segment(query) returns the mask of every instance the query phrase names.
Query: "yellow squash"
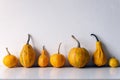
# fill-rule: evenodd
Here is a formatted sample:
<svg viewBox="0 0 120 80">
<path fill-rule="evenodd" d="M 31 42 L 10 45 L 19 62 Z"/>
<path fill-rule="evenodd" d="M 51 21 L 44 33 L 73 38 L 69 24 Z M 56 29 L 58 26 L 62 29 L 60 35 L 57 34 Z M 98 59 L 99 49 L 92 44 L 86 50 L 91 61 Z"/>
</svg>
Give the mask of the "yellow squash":
<svg viewBox="0 0 120 80">
<path fill-rule="evenodd" d="M 96 50 L 93 54 L 93 61 L 95 65 L 100 66 L 104 66 L 107 62 L 107 58 L 102 48 L 102 44 L 101 43 L 95 34 L 91 34 L 92 37 L 93 35 L 96 39 L 97 40 L 96 45 Z"/>
<path fill-rule="evenodd" d="M 59 68 L 64 66 L 66 60 L 64 56 L 65 55 L 60 54 L 59 49 L 60 51 L 61 42 L 58 49 L 58 53 L 54 53 L 54 54 L 50 56 L 50 62 L 53 67 Z"/>
<path fill-rule="evenodd" d="M 109 66 L 114 68 L 119 66 L 119 60 L 117 58 L 113 57 L 109 59 Z"/>
<path fill-rule="evenodd" d="M 48 57 L 45 49 L 43 45 L 43 49 L 41 53 L 41 54 L 38 59 L 38 64 L 40 67 L 44 67 L 48 66 L 49 61 L 49 57 Z"/>
<path fill-rule="evenodd" d="M 72 38 L 77 41 L 78 45 L 78 46 L 73 48 L 69 51 L 68 58 L 69 63 L 73 66 L 78 68 L 85 67 L 89 61 L 90 60 L 90 56 L 88 51 L 84 48 L 80 47 L 80 42 L 76 39 L 74 35 L 72 35 Z"/>
<path fill-rule="evenodd" d="M 16 56 L 12 55 L 11 54 L 8 50 L 8 48 L 6 48 L 6 50 L 8 54 L 9 55 L 6 55 L 3 59 L 3 64 L 7 67 L 12 68 L 17 66 L 18 62 L 18 60 Z"/>
<path fill-rule="evenodd" d="M 28 38 L 27 42 L 23 47 L 20 54 L 20 62 L 23 67 L 28 67 L 26 68 L 31 67 L 34 65 L 35 61 L 36 54 L 34 50 L 30 44 L 29 43 L 30 39 L 30 35 L 28 33 Z"/>
</svg>

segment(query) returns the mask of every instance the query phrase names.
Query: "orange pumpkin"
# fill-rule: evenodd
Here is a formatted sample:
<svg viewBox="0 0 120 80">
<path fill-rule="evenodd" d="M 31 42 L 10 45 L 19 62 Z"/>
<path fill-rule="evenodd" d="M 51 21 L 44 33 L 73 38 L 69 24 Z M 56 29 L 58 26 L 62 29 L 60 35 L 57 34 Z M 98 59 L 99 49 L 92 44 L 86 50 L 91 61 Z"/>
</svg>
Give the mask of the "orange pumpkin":
<svg viewBox="0 0 120 80">
<path fill-rule="evenodd" d="M 75 38 L 76 37 L 72 35 L 72 38 L 77 41 L 78 45 L 78 46 L 73 48 L 69 51 L 68 58 L 69 63 L 73 66 L 78 68 L 86 66 L 87 63 L 89 62 L 90 58 L 89 52 L 84 48 L 81 48 L 80 46 L 80 42 Z"/>
<path fill-rule="evenodd" d="M 59 44 L 58 53 L 54 53 L 54 54 L 50 56 L 50 62 L 53 67 L 59 68 L 64 66 L 66 60 L 64 56 L 65 55 L 60 54 L 59 50 L 60 50 L 61 43 Z"/>
<path fill-rule="evenodd" d="M 8 50 L 8 48 L 6 48 L 6 50 L 8 53 L 9 54 L 5 56 L 3 60 L 3 64 L 7 67 L 12 68 L 17 66 L 18 62 L 18 58 L 10 53 Z"/>
</svg>

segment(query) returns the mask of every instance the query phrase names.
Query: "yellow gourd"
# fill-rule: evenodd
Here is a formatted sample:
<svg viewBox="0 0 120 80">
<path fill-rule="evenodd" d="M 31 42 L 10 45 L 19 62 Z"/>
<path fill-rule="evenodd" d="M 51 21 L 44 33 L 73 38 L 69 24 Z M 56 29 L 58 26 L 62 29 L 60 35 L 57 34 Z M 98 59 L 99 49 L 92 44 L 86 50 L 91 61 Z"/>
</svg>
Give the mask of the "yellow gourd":
<svg viewBox="0 0 120 80">
<path fill-rule="evenodd" d="M 28 38 L 27 42 L 23 47 L 20 54 L 20 62 L 22 66 L 28 68 L 28 67 L 32 67 L 34 65 L 35 61 L 36 54 L 34 50 L 30 44 L 29 45 L 30 38 L 30 34 L 28 34 Z"/>
<path fill-rule="evenodd" d="M 114 68 L 119 66 L 119 60 L 117 58 L 113 57 L 109 59 L 109 66 Z"/>
<path fill-rule="evenodd" d="M 61 43 L 59 44 L 58 53 L 54 53 L 54 54 L 50 56 L 50 62 L 53 67 L 59 68 L 64 66 L 66 60 L 64 56 L 65 55 L 60 54 L 59 50 L 60 50 Z"/>
<path fill-rule="evenodd" d="M 96 39 L 97 40 L 96 45 L 96 50 L 93 54 L 93 61 L 95 65 L 100 66 L 104 66 L 107 62 L 107 58 L 102 48 L 102 44 L 101 43 L 95 34 L 91 34 L 92 37 L 93 35 Z"/>
<path fill-rule="evenodd" d="M 77 41 L 78 45 L 78 46 L 73 48 L 69 51 L 68 58 L 69 63 L 73 66 L 78 68 L 85 67 L 89 61 L 90 60 L 90 56 L 88 51 L 84 48 L 80 47 L 80 42 L 76 39 L 74 35 L 72 35 L 72 38 Z"/>
<path fill-rule="evenodd" d="M 18 60 L 16 56 L 12 55 L 11 54 L 8 50 L 8 48 L 6 48 L 6 50 L 8 54 L 9 55 L 6 55 L 3 59 L 3 64 L 7 67 L 12 68 L 17 66 L 18 62 Z"/>
<path fill-rule="evenodd" d="M 41 54 L 38 59 L 38 64 L 40 67 L 44 67 L 48 66 L 49 61 L 49 57 L 47 56 L 46 51 L 43 45 L 43 49 L 41 53 Z"/>
</svg>

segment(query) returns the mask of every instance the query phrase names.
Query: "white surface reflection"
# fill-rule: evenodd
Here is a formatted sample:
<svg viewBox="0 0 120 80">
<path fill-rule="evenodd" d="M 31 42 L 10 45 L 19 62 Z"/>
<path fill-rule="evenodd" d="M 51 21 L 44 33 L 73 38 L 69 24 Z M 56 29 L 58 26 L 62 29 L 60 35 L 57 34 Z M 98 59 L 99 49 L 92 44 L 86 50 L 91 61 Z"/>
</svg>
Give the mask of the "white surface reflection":
<svg viewBox="0 0 120 80">
<path fill-rule="evenodd" d="M 109 68 L 111 67 L 105 68 L 76 68 L 72 67 L 56 68 L 50 67 L 42 68 L 38 67 L 34 68 L 25 68 L 21 67 L 17 68 L 1 68 L 0 66 L 0 79 L 120 79 L 120 68 Z"/>
<path fill-rule="evenodd" d="M 109 72 L 111 76 L 115 76 L 119 74 L 120 72 L 120 70 L 115 68 L 111 68 L 110 67 Z"/>
</svg>

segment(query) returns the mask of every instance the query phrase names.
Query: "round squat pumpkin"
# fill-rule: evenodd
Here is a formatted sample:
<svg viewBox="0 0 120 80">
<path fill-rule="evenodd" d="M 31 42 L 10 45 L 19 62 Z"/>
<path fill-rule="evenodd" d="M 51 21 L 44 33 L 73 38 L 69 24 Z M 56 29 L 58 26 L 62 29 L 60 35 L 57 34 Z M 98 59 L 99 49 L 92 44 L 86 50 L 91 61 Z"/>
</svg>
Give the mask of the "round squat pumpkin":
<svg viewBox="0 0 120 80">
<path fill-rule="evenodd" d="M 76 39 L 74 35 L 72 35 L 72 38 L 77 41 L 78 45 L 78 46 L 73 48 L 69 51 L 68 58 L 69 63 L 74 67 L 81 68 L 81 67 L 85 67 L 89 61 L 90 60 L 90 56 L 88 51 L 84 48 L 81 48 L 80 46 L 80 42 Z"/>
<path fill-rule="evenodd" d="M 64 55 L 62 54 L 60 54 L 59 49 L 60 51 L 61 42 L 58 49 L 58 53 L 54 53 L 54 54 L 50 56 L 50 62 L 53 67 L 59 68 L 64 66 L 66 60 L 65 59 Z"/>
<path fill-rule="evenodd" d="M 8 55 L 5 56 L 3 60 L 3 63 L 6 67 L 11 68 L 16 67 L 18 63 L 18 61 L 17 57 L 11 54 L 8 50 L 8 48 L 6 48 L 6 50 L 8 54 Z"/>
</svg>

